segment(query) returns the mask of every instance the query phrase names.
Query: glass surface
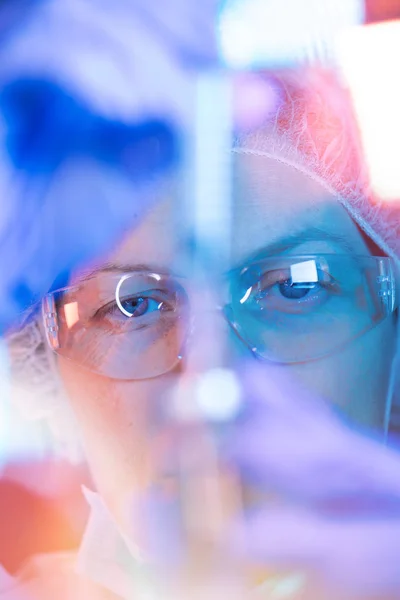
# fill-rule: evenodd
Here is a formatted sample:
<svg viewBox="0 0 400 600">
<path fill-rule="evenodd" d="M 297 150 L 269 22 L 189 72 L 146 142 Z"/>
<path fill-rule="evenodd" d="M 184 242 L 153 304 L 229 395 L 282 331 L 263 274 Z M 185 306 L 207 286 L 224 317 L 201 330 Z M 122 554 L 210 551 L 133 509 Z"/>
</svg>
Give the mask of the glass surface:
<svg viewBox="0 0 400 600">
<path fill-rule="evenodd" d="M 255 354 L 270 361 L 285 363 L 309 361 L 336 351 L 353 339 L 368 331 L 394 310 L 396 302 L 393 265 L 391 259 L 386 258 L 340 255 L 319 255 L 293 256 L 283 255 L 257 261 L 227 274 L 229 294 L 223 313 L 238 335 Z M 182 355 L 196 315 L 191 313 L 190 294 L 186 288 L 190 280 L 141 271 L 121 274 L 105 273 L 84 281 L 78 285 L 47 295 L 43 305 L 43 314 L 49 342 L 56 352 L 88 369 L 116 379 L 141 379 L 154 377 L 174 369 Z"/>
</svg>

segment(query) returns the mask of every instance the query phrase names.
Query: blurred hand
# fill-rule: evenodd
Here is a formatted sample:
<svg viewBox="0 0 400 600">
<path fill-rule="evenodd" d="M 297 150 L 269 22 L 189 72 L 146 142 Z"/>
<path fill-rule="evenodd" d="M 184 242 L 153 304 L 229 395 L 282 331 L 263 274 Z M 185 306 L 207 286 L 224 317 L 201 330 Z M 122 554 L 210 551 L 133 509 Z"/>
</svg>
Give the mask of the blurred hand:
<svg viewBox="0 0 400 600">
<path fill-rule="evenodd" d="M 398 567 L 400 548 L 400 454 L 344 424 L 323 400 L 314 397 L 288 376 L 287 368 L 255 365 L 247 368 L 243 382 L 246 398 L 245 408 L 226 449 L 228 460 L 238 467 L 243 482 L 267 493 L 272 492 L 279 498 L 269 506 L 260 504 L 245 515 L 233 536 L 232 544 L 245 562 L 266 565 L 280 569 L 304 569 L 321 583 L 328 598 L 397 598 L 400 594 L 400 571 Z"/>
<path fill-rule="evenodd" d="M 247 365 L 242 379 L 243 409 L 235 422 L 216 431 L 220 443 L 213 447 L 207 425 L 172 424 L 169 432 L 170 446 L 162 445 L 162 463 L 170 474 L 175 473 L 177 484 L 166 495 L 159 486 L 135 504 L 132 520 L 140 525 L 141 537 L 136 529 L 132 539 L 139 539 L 157 568 L 160 576 L 174 582 L 175 588 L 203 590 L 204 600 L 213 598 L 222 585 L 230 586 L 238 598 L 253 597 L 254 587 L 264 581 L 258 597 L 270 599 L 284 597 L 292 600 L 351 599 L 392 599 L 400 596 L 400 571 L 398 567 L 400 548 L 400 454 L 344 423 L 324 400 L 315 397 L 289 376 L 287 368 L 257 364 Z M 229 474 L 236 474 L 245 504 L 235 503 L 239 494 Z"/>
</svg>

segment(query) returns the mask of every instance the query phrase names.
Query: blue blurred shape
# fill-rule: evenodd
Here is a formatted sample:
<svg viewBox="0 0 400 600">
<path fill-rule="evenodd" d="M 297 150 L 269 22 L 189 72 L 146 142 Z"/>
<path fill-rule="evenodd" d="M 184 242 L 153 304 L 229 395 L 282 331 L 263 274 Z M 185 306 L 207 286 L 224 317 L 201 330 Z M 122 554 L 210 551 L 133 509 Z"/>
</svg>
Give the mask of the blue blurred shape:
<svg viewBox="0 0 400 600">
<path fill-rule="evenodd" d="M 121 167 L 135 179 L 145 179 L 149 174 L 170 167 L 178 157 L 178 142 L 172 124 L 158 118 L 150 118 L 134 124 L 127 124 L 107 119 L 95 114 L 84 104 L 53 82 L 34 79 L 21 79 L 9 83 L 3 90 L 0 96 L 0 109 L 4 116 L 7 128 L 6 139 L 6 148 L 15 168 L 27 171 L 31 174 L 50 174 L 70 155 L 85 155 L 106 163 L 111 166 Z"/>
<path fill-rule="evenodd" d="M 3 201 L 8 224 L 0 240 L 0 262 L 12 268 L 0 271 L 0 335 L 30 306 L 34 304 L 51 288 L 64 286 L 75 268 L 100 256 L 119 241 L 121 233 L 132 227 L 155 199 L 156 194 L 148 188 L 161 175 L 167 174 L 179 160 L 180 142 L 178 129 L 170 119 L 144 113 L 142 119 L 132 123 L 126 123 L 101 116 L 93 111 L 83 102 L 55 83 L 46 80 L 23 78 L 9 82 L 0 93 L 0 112 L 3 117 L 4 142 L 10 162 L 9 166 L 13 184 Z"/>
</svg>

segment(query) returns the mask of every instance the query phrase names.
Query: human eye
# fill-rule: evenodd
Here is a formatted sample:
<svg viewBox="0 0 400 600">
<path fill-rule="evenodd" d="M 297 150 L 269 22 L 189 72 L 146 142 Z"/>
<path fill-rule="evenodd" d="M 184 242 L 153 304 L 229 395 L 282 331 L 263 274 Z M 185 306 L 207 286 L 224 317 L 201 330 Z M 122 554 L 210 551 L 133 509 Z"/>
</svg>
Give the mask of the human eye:
<svg viewBox="0 0 400 600">
<path fill-rule="evenodd" d="M 333 296 L 339 293 L 340 287 L 338 282 L 329 271 L 312 261 L 306 261 L 291 265 L 285 265 L 274 268 L 270 265 L 266 265 L 259 269 L 258 274 L 250 287 L 246 291 L 247 297 L 241 304 L 247 303 L 247 308 L 258 311 L 266 311 L 297 314 L 309 314 L 326 304 Z"/>
<path fill-rule="evenodd" d="M 144 294 L 121 299 L 120 302 L 119 310 L 123 309 L 125 316 L 136 319 L 156 311 L 160 311 L 173 310 L 173 307 L 161 296 L 163 296 L 162 292 L 153 291 L 155 292 L 142 293 Z"/>
<path fill-rule="evenodd" d="M 177 303 L 176 293 L 172 290 L 154 289 L 146 289 L 135 293 L 126 291 L 117 298 L 97 310 L 93 318 L 95 322 L 110 326 L 118 326 L 129 325 L 131 327 L 142 327 L 149 326 L 156 323 L 165 313 L 169 313 L 175 311 Z"/>
</svg>

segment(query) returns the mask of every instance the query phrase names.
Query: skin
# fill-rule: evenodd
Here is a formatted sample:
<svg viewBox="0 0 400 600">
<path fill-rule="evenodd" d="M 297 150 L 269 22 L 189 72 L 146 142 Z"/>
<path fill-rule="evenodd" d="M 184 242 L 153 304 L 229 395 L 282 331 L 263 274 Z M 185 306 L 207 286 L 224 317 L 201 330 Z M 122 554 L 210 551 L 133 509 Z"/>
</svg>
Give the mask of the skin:
<svg viewBox="0 0 400 600">
<path fill-rule="evenodd" d="M 140 494 L 157 480 L 156 457 L 162 450 L 163 411 L 176 384 L 196 368 L 204 370 L 221 365 L 235 367 L 238 357 L 251 357 L 249 350 L 235 335 L 218 312 L 211 313 L 199 315 L 199 324 L 188 348 L 184 361 L 173 371 L 152 379 L 129 381 L 111 379 L 89 371 L 62 357 L 58 357 L 59 369 L 79 425 L 88 459 L 97 487 L 118 521 L 126 527 L 126 500 Z M 294 254 L 311 253 L 370 254 L 362 235 L 343 207 L 320 185 L 295 169 L 273 160 L 255 156 L 235 155 L 232 233 L 233 247 L 232 266 L 240 265 L 259 252 L 269 255 L 268 247 L 282 238 L 299 234 L 297 246 L 284 251 Z M 391 316 L 339 351 L 319 360 L 286 366 L 289 371 L 311 390 L 332 402 L 352 419 L 363 425 L 382 428 L 389 373 L 395 338 L 395 317 Z M 177 233 L 174 197 L 165 197 L 147 216 L 139 227 L 129 235 L 111 257 L 113 262 L 134 264 L 145 263 L 160 271 L 170 268 L 185 270 L 185 246 Z M 217 359 L 211 351 L 210 339 L 219 331 L 226 341 L 224 355 Z M 345 246 L 321 233 L 320 239 L 312 239 L 304 232 L 313 227 L 344 239 Z M 188 297 L 199 305 L 194 282 L 188 279 Z"/>
</svg>

